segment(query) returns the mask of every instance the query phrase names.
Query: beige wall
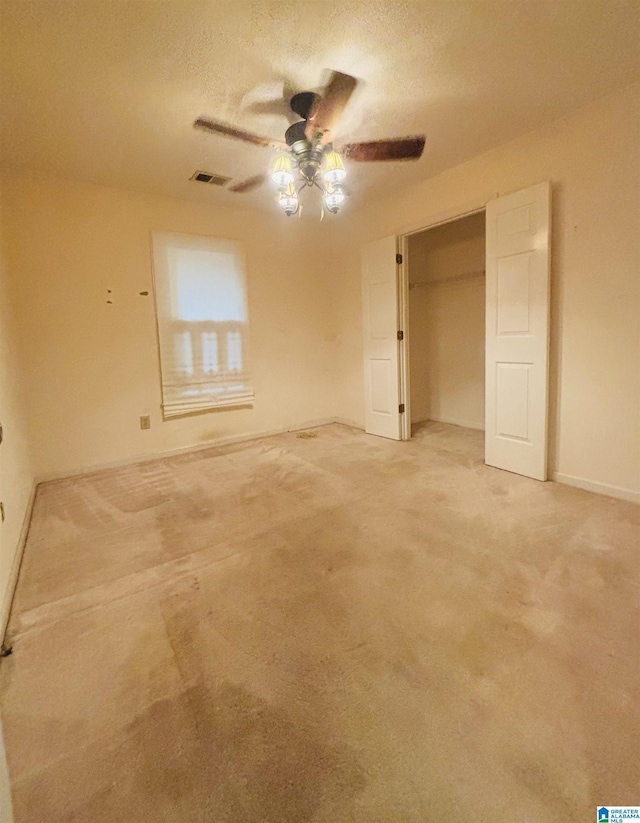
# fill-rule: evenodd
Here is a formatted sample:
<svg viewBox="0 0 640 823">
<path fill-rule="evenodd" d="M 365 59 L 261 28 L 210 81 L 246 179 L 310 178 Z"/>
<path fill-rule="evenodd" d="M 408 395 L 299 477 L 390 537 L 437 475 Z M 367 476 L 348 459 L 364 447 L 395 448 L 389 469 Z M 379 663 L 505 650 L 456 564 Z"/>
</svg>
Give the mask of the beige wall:
<svg viewBox="0 0 640 823">
<path fill-rule="evenodd" d="M 13 823 L 13 812 L 10 783 L 3 732 L 0 717 L 0 823 Z"/>
<path fill-rule="evenodd" d="M 5 522 L 0 524 L 0 639 L 4 632 L 12 587 L 17 569 L 19 543 L 33 486 L 29 446 L 27 440 L 20 367 L 6 257 L 5 230 L 6 206 L 0 201 L 0 421 L 3 427 L 3 442 L 0 446 L 0 498 L 5 508 Z"/>
<path fill-rule="evenodd" d="M 558 122 L 383 200 L 372 203 L 349 227 L 354 244 L 413 229 L 471 210 L 499 193 L 504 194 L 550 179 L 553 185 L 552 252 L 552 301 L 550 387 L 550 467 L 565 481 L 589 483 L 604 490 L 640 494 L 640 102 L 640 84 L 635 84 Z M 359 292 L 354 284 L 360 280 L 359 267 L 352 257 L 338 284 L 341 299 L 351 307 L 341 309 L 346 323 L 339 331 L 344 393 L 340 415 L 363 422 L 362 354 Z"/>
<path fill-rule="evenodd" d="M 480 429 L 484 428 L 485 287 L 484 278 L 485 256 L 485 226 L 484 211 L 410 236 L 408 243 L 409 303 L 410 386 L 411 390 L 411 422 L 434 420 Z"/>
<path fill-rule="evenodd" d="M 10 269 L 16 286 L 16 307 L 25 366 L 24 381 L 29 403 L 29 422 L 36 476 L 44 476 L 248 434 L 275 430 L 326 417 L 334 413 L 334 331 L 331 315 L 331 271 L 326 271 L 318 255 L 330 228 L 303 220 L 288 220 L 281 214 L 256 214 L 75 183 L 12 174 L 6 180 Z M 151 276 L 150 231 L 154 229 L 241 240 L 246 253 L 251 343 L 251 367 L 256 398 L 252 409 L 208 413 L 162 422 L 160 410 L 160 387 Z M 140 431 L 139 416 L 151 415 L 151 430 Z"/>
</svg>

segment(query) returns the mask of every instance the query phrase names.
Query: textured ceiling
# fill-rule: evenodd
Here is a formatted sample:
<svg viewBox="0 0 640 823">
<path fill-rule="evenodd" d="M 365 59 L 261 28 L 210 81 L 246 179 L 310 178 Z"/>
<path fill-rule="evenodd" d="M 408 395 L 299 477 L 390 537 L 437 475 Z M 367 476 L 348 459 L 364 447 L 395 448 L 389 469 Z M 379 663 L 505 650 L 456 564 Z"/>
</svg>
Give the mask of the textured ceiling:
<svg viewBox="0 0 640 823">
<path fill-rule="evenodd" d="M 328 67 L 352 74 L 362 80 L 341 123 L 340 136 L 347 140 L 363 140 L 425 132 L 428 140 L 423 158 L 415 163 L 350 165 L 351 206 L 366 196 L 434 174 L 537 127 L 640 77 L 640 0 L 444 0 L 413 3 L 369 2 L 201 2 L 150 0 L 3 0 L 1 7 L 1 131 L 3 163 L 119 187 L 245 207 L 270 207 L 273 192 L 268 184 L 254 194 L 236 194 L 187 180 L 197 168 L 241 179 L 265 170 L 274 152 L 193 130 L 192 121 L 203 114 L 279 139 L 289 123 L 283 94 L 322 87 Z"/>
</svg>

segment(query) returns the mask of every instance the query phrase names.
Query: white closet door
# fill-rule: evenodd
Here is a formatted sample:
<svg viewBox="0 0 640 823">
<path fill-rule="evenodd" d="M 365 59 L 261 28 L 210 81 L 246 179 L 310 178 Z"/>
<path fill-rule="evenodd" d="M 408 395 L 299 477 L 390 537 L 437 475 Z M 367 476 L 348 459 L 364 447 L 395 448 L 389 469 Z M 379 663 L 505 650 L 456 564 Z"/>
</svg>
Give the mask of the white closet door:
<svg viewBox="0 0 640 823">
<path fill-rule="evenodd" d="M 401 436 L 401 417 L 399 409 L 400 395 L 398 349 L 398 297 L 396 251 L 396 237 L 389 237 L 365 245 L 362 254 L 362 281 L 365 402 L 365 428 L 368 433 L 399 440 Z"/>
<path fill-rule="evenodd" d="M 550 190 L 550 183 L 544 182 L 522 191 L 489 202 L 486 211 L 486 413 L 485 458 L 486 464 L 541 480 L 547 480 L 548 356 L 549 336 Z"/>
</svg>

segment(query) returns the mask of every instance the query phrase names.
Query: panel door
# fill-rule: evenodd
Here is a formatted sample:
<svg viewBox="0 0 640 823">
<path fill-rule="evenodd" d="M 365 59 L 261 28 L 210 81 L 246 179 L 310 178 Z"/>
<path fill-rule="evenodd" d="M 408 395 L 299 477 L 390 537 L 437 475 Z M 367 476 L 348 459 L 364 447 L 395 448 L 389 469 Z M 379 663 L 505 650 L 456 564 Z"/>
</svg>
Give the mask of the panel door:
<svg viewBox="0 0 640 823">
<path fill-rule="evenodd" d="M 401 435 L 399 369 L 397 332 L 398 328 L 398 298 L 396 248 L 396 237 L 387 237 L 364 246 L 362 254 L 362 283 L 365 404 L 365 432 L 393 439 L 400 439 Z"/>
<path fill-rule="evenodd" d="M 549 339 L 550 184 L 544 182 L 530 188 L 489 202 L 486 211 L 486 407 L 485 458 L 486 464 L 541 480 L 547 480 L 548 359 Z"/>
</svg>

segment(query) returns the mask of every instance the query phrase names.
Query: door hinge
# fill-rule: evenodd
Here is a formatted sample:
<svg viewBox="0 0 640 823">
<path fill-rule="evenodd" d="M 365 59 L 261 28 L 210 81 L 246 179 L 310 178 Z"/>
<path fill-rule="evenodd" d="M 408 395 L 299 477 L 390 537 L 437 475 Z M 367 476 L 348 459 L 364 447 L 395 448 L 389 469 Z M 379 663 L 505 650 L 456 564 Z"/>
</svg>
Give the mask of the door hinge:
<svg viewBox="0 0 640 823">
<path fill-rule="evenodd" d="M 397 255 L 396 253 L 396 263 L 398 264 L 402 264 L 403 260 L 403 258 L 402 254 L 398 253 Z"/>
<path fill-rule="evenodd" d="M 404 338 L 404 334 L 402 330 L 398 330 L 397 333 L 397 337 L 398 341 L 402 341 Z"/>
<path fill-rule="evenodd" d="M 405 404 L 403 403 L 399 405 L 399 413 L 401 414 L 405 412 Z"/>
</svg>

